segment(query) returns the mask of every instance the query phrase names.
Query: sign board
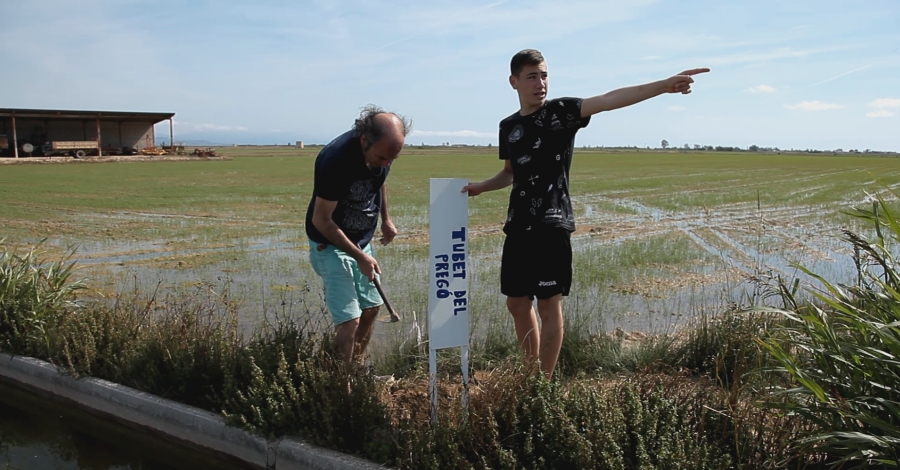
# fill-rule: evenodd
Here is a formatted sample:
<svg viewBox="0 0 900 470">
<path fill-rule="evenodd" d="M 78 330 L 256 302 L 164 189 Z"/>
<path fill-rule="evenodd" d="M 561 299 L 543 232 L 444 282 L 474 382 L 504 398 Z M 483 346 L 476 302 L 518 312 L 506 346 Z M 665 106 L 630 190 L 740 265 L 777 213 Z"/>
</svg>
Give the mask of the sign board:
<svg viewBox="0 0 900 470">
<path fill-rule="evenodd" d="M 468 195 L 460 190 L 469 183 L 466 179 L 451 179 L 433 178 L 430 182 L 430 205 L 429 292 L 428 315 L 430 384 L 432 403 L 432 419 L 437 422 L 438 408 L 436 350 L 460 347 L 463 388 L 462 402 L 467 406 L 468 399 L 469 321 L 470 306 L 469 283 L 471 272 L 468 254 Z"/>
<path fill-rule="evenodd" d="M 441 349 L 468 346 L 469 326 L 469 293 L 468 282 L 470 275 L 468 255 L 468 196 L 460 190 L 468 183 L 466 179 L 433 178 L 430 185 L 430 274 L 428 330 L 430 349 Z"/>
</svg>

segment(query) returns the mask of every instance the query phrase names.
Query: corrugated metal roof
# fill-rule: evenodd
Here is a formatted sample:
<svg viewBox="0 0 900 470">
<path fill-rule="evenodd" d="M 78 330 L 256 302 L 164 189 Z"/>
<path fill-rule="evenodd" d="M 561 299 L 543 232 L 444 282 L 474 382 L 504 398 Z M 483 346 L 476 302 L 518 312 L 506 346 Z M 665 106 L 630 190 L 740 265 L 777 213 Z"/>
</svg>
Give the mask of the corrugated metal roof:
<svg viewBox="0 0 900 470">
<path fill-rule="evenodd" d="M 65 120 L 78 119 L 87 119 L 94 120 L 98 118 L 102 121 L 152 121 L 154 124 L 174 117 L 175 113 L 139 112 L 111 111 L 69 110 L 34 109 L 0 108 L 0 117 L 13 117 L 24 119 Z"/>
</svg>

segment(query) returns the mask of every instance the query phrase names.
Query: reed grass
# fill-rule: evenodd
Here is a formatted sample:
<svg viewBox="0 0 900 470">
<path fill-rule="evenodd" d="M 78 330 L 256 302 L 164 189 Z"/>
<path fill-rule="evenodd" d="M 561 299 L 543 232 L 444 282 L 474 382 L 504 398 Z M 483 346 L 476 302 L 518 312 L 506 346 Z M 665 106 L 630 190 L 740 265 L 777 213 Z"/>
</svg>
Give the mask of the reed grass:
<svg viewBox="0 0 900 470">
<path fill-rule="evenodd" d="M 796 284 L 782 283 L 780 291 L 787 309 L 778 311 L 785 317 L 785 323 L 772 331 L 761 343 L 777 361 L 777 365 L 769 368 L 768 373 L 786 377 L 791 381 L 777 390 L 788 400 L 768 404 L 772 408 L 802 416 L 815 425 L 792 444 L 796 452 L 824 455 L 833 465 L 845 468 L 900 468 L 900 317 L 900 269 L 896 257 L 900 233 L 895 211 L 880 196 L 870 209 L 859 208 L 853 214 L 874 225 L 876 236 L 869 240 L 849 231 L 844 231 L 844 240 L 853 247 L 858 271 L 857 281 L 850 285 L 834 283 L 813 273 L 820 285 L 809 287 L 814 301 L 808 302 L 799 297 Z"/>
</svg>

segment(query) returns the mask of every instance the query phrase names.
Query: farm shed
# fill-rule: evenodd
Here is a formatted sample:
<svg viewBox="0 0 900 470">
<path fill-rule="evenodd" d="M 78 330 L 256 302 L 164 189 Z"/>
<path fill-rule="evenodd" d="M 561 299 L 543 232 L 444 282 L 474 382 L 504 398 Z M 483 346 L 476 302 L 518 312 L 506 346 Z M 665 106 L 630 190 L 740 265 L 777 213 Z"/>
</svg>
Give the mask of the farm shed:
<svg viewBox="0 0 900 470">
<path fill-rule="evenodd" d="M 50 150 L 87 148 L 89 152 L 99 155 L 128 153 L 155 146 L 154 125 L 165 120 L 169 120 L 170 142 L 174 142 L 173 113 L 101 111 L 29 109 L 0 108 L 0 156 L 11 156 L 17 158 L 26 155 L 43 155 Z"/>
</svg>

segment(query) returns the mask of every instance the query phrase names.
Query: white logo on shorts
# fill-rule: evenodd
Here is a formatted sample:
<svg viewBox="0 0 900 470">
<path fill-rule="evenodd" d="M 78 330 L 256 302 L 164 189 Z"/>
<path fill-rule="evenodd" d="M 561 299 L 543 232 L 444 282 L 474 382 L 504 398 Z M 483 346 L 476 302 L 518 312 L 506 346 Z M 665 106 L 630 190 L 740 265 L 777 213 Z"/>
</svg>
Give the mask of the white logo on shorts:
<svg viewBox="0 0 900 470">
<path fill-rule="evenodd" d="M 540 281 L 538 282 L 538 286 L 541 287 L 553 286 L 557 285 L 557 283 L 554 279 L 553 281 Z"/>
</svg>

